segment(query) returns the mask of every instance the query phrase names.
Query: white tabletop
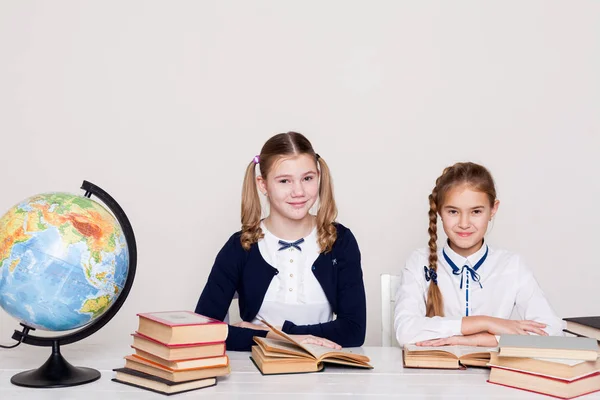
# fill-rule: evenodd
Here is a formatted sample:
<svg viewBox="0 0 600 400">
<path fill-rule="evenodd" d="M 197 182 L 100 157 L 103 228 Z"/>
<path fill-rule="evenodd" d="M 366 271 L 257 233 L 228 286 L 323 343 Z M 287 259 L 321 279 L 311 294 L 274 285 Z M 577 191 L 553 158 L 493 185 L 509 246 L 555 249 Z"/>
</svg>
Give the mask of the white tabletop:
<svg viewBox="0 0 600 400">
<path fill-rule="evenodd" d="M 349 397 L 355 398 L 394 397 L 429 399 L 463 399 L 474 398 L 512 399 L 551 398 L 487 383 L 489 370 L 474 368 L 463 370 L 445 370 L 403 369 L 400 349 L 387 347 L 365 347 L 361 350 L 371 358 L 374 370 L 366 370 L 327 366 L 324 372 L 307 374 L 262 376 L 256 369 L 249 359 L 249 352 L 229 352 L 232 373 L 228 376 L 218 378 L 218 386 L 176 395 L 176 399 L 195 398 L 228 399 L 234 398 L 291 400 L 295 399 L 310 400 Z M 88 384 L 69 388 L 51 389 L 34 389 L 15 386 L 10 383 L 10 378 L 16 373 L 41 366 L 50 354 L 50 349 L 23 345 L 11 350 L 0 349 L 0 400 L 57 400 L 161 399 L 165 396 L 112 382 L 115 373 L 111 369 L 122 367 L 124 363 L 123 356 L 132 353 L 127 344 L 106 346 L 77 343 L 62 348 L 62 353 L 71 364 L 99 369 L 102 375 L 98 381 Z M 591 394 L 583 399 L 600 399 L 600 394 Z"/>
</svg>

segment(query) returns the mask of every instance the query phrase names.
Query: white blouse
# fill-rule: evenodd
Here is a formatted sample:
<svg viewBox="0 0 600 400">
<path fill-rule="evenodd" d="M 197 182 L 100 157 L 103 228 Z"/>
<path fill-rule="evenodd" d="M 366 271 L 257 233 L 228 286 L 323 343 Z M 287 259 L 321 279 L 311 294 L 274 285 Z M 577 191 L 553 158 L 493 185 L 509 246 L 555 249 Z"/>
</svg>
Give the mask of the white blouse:
<svg viewBox="0 0 600 400">
<path fill-rule="evenodd" d="M 274 276 L 268 288 L 258 313 L 252 323 L 261 325 L 260 318 L 275 326 L 282 326 L 287 319 L 297 325 L 306 325 L 329 322 L 333 319 L 332 309 L 320 284 L 314 275 L 311 268 L 320 253 L 317 238 L 317 231 L 316 226 L 300 245 L 301 252 L 293 246 L 280 251 L 279 238 L 273 235 L 262 222 L 261 227 L 265 237 L 257 242 L 262 256 L 267 263 L 280 271 Z"/>
<path fill-rule="evenodd" d="M 432 280 L 427 280 L 424 269 L 428 264 L 429 249 L 425 248 L 413 252 L 401 273 L 401 283 L 396 294 L 396 300 L 394 324 L 397 340 L 401 345 L 426 340 L 461 335 L 462 317 L 473 315 L 483 315 L 507 319 L 515 312 L 519 319 L 532 320 L 546 324 L 545 331 L 551 335 L 563 335 L 564 323 L 553 310 L 530 270 L 518 255 L 502 250 L 495 250 L 485 244 L 479 251 L 466 258 L 456 253 L 446 244 L 443 249 L 438 251 L 437 281 L 443 297 L 445 317 L 425 317 L 426 311 L 427 292 Z M 476 270 L 473 268 L 485 257 Z M 450 261 L 445 260 L 444 252 Z"/>
</svg>

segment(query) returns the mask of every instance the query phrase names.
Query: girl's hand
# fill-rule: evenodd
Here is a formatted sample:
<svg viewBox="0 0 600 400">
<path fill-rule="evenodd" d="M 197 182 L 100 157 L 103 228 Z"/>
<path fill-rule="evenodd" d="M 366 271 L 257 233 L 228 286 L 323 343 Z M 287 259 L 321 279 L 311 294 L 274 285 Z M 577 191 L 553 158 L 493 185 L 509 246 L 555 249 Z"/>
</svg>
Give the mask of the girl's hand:
<svg viewBox="0 0 600 400">
<path fill-rule="evenodd" d="M 530 333 L 534 333 L 541 336 L 549 336 L 543 329 L 548 325 L 530 320 L 511 320 L 499 318 L 488 317 L 487 331 L 493 335 L 510 334 L 526 335 Z"/>
<path fill-rule="evenodd" d="M 270 329 L 268 327 L 260 325 L 253 324 L 249 322 L 243 321 L 237 323 L 232 325 L 233 326 L 244 328 L 252 329 L 257 330 L 261 330 L 270 331 Z"/>
<path fill-rule="evenodd" d="M 477 334 L 462 336 L 455 336 L 444 338 L 435 339 L 414 343 L 418 346 L 425 346 L 436 347 L 450 345 L 475 346 L 490 347 L 495 347 L 498 343 L 494 335 L 487 333 L 477 333 Z"/>
<path fill-rule="evenodd" d="M 333 349 L 340 350 L 342 347 L 336 343 L 327 339 L 310 335 L 288 335 L 298 342 L 302 344 L 313 344 Z"/>
</svg>

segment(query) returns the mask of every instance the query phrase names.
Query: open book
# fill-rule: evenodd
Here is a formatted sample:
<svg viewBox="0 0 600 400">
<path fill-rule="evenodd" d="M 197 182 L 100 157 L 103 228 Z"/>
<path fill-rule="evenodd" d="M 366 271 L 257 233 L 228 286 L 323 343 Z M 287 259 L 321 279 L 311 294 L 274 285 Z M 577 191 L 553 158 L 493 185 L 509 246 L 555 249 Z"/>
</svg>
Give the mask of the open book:
<svg viewBox="0 0 600 400">
<path fill-rule="evenodd" d="M 365 355 L 354 353 L 348 350 L 336 350 L 313 344 L 301 344 L 290 336 L 263 321 L 275 334 L 279 335 L 279 339 L 274 339 L 259 337 L 253 337 L 257 345 L 253 346 L 251 359 L 263 375 L 274 374 L 316 372 L 322 370 L 324 363 L 329 363 L 369 369 L 373 368 L 369 363 L 370 359 Z"/>
<path fill-rule="evenodd" d="M 490 352 L 497 352 L 498 348 L 490 348 L 470 346 L 449 346 L 431 347 L 417 346 L 413 344 L 404 345 L 403 358 L 404 366 L 411 368 L 428 368 L 451 369 L 463 369 L 467 366 L 486 367 L 490 360 Z"/>
</svg>

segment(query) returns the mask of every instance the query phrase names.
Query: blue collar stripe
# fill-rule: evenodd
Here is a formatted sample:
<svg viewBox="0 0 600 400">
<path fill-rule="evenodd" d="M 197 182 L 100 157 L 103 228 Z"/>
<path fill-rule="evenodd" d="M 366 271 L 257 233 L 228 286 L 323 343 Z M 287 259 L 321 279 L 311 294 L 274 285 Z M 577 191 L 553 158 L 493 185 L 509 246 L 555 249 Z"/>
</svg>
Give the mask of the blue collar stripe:
<svg viewBox="0 0 600 400">
<path fill-rule="evenodd" d="M 469 316 L 469 274 L 471 275 L 471 279 L 479 284 L 480 288 L 482 288 L 482 285 L 480 281 L 480 275 L 476 272 L 486 259 L 487 257 L 489 249 L 486 244 L 486 250 L 484 254 L 480 260 L 472 268 L 465 264 L 462 268 L 457 267 L 456 265 L 450 258 L 443 249 L 443 255 L 446 261 L 450 266 L 452 270 L 453 275 L 461 275 L 460 288 L 461 290 L 463 287 L 463 281 L 465 274 L 466 276 L 466 281 L 465 304 L 465 316 Z M 467 274 L 463 273 L 466 269 L 466 273 Z"/>
<path fill-rule="evenodd" d="M 477 262 L 473 268 L 472 268 L 465 264 L 462 268 L 457 267 L 455 263 L 451 260 L 443 249 L 443 255 L 446 261 L 452 269 L 454 275 L 461 275 L 460 287 L 462 290 L 463 284 L 464 270 L 467 270 L 467 275 L 470 274 L 473 281 L 478 282 L 481 289 L 482 287 L 480 280 L 480 275 L 476 272 L 486 259 L 487 258 L 489 247 L 488 249 L 486 245 L 486 250 L 482 258 Z"/>
</svg>

